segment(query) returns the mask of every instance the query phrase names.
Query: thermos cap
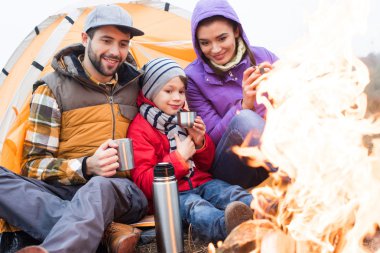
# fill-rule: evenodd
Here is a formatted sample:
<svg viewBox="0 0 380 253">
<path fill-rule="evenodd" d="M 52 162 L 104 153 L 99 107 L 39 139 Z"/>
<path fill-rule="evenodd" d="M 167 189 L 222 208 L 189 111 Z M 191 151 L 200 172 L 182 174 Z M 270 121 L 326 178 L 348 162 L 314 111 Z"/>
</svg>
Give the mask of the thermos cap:
<svg viewBox="0 0 380 253">
<path fill-rule="evenodd" d="M 159 177 L 157 178 L 166 177 L 170 177 L 174 176 L 174 168 L 171 163 L 166 162 L 162 162 L 155 165 L 154 170 L 154 177 Z"/>
</svg>

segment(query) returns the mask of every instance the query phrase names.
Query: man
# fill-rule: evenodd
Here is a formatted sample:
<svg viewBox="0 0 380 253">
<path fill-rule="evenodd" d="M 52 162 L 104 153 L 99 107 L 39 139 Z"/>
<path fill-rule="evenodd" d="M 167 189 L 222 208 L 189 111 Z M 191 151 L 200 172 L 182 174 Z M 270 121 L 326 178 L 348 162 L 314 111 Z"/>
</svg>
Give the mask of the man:
<svg viewBox="0 0 380 253">
<path fill-rule="evenodd" d="M 111 222 L 134 223 L 146 215 L 147 202 L 142 192 L 127 177 L 128 173 L 118 171 L 117 144 L 114 139 L 125 138 L 129 123 L 137 113 L 136 98 L 139 90 L 138 81 L 140 74 L 133 66 L 125 62 L 128 54 L 130 40 L 134 36 L 141 36 L 143 32 L 133 27 L 131 18 L 125 10 L 115 5 L 102 5 L 93 10 L 87 18 L 82 35 L 82 44 L 71 45 L 57 53 L 52 62 L 54 72 L 44 77 L 36 84 L 31 103 L 30 114 L 24 148 L 23 175 L 28 177 L 22 177 L 0 167 L 0 217 L 37 239 L 43 241 L 41 245 L 24 248 L 19 252 L 95 252 L 101 240 L 106 227 L 108 228 L 103 239 L 109 247 L 108 252 L 133 252 L 141 232 L 131 227 Z"/>
</svg>

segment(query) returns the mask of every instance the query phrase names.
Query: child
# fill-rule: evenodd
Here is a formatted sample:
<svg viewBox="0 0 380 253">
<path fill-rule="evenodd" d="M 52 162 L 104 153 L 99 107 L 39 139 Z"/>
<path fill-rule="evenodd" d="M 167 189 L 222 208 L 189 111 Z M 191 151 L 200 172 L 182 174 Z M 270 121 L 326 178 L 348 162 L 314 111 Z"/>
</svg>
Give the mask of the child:
<svg viewBox="0 0 380 253">
<path fill-rule="evenodd" d="M 167 58 L 158 58 L 149 62 L 143 67 L 144 73 L 141 79 L 142 91 L 139 96 L 138 103 L 140 112 L 130 125 L 127 136 L 133 139 L 133 143 L 135 163 L 135 169 L 131 171 L 133 180 L 144 192 L 152 207 L 153 194 L 152 189 L 154 166 L 160 162 L 171 162 L 175 170 L 175 175 L 178 182 L 181 218 L 184 224 L 191 224 L 194 237 L 208 242 L 213 241 L 223 240 L 231 230 L 242 222 L 252 218 L 252 211 L 249 206 L 252 200 L 252 195 L 239 186 L 231 185 L 221 180 L 213 179 L 208 171 L 214 159 L 215 147 L 210 137 L 205 134 L 206 128 L 201 116 L 196 117 L 194 127 L 184 130 L 177 123 L 176 115 L 178 111 L 183 110 L 185 103 L 186 76 L 182 68 L 172 60 Z"/>
</svg>

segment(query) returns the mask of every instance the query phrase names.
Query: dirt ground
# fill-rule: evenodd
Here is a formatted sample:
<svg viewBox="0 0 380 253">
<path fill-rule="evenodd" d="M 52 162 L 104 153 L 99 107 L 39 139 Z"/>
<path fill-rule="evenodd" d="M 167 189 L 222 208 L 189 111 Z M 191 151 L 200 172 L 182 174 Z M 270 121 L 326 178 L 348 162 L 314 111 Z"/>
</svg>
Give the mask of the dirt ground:
<svg viewBox="0 0 380 253">
<path fill-rule="evenodd" d="M 184 252 L 187 253 L 208 253 L 207 249 L 208 243 L 196 242 L 195 242 L 190 238 L 188 233 L 187 232 L 184 236 Z M 147 244 L 142 245 L 138 245 L 137 249 L 137 253 L 157 253 L 156 240 L 153 240 L 153 241 Z"/>
</svg>

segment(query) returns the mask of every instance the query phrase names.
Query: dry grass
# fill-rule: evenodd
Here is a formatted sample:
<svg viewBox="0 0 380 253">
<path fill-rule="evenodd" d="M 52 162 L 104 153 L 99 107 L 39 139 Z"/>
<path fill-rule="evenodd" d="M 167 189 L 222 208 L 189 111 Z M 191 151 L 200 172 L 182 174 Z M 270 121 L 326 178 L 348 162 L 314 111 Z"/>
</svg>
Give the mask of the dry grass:
<svg viewBox="0 0 380 253">
<path fill-rule="evenodd" d="M 184 236 L 184 252 L 187 253 L 208 253 L 207 249 L 208 243 L 195 241 L 192 238 L 190 233 L 185 233 Z M 140 245 L 137 248 L 137 253 L 157 253 L 156 240 L 155 240 L 148 244 Z"/>
</svg>

